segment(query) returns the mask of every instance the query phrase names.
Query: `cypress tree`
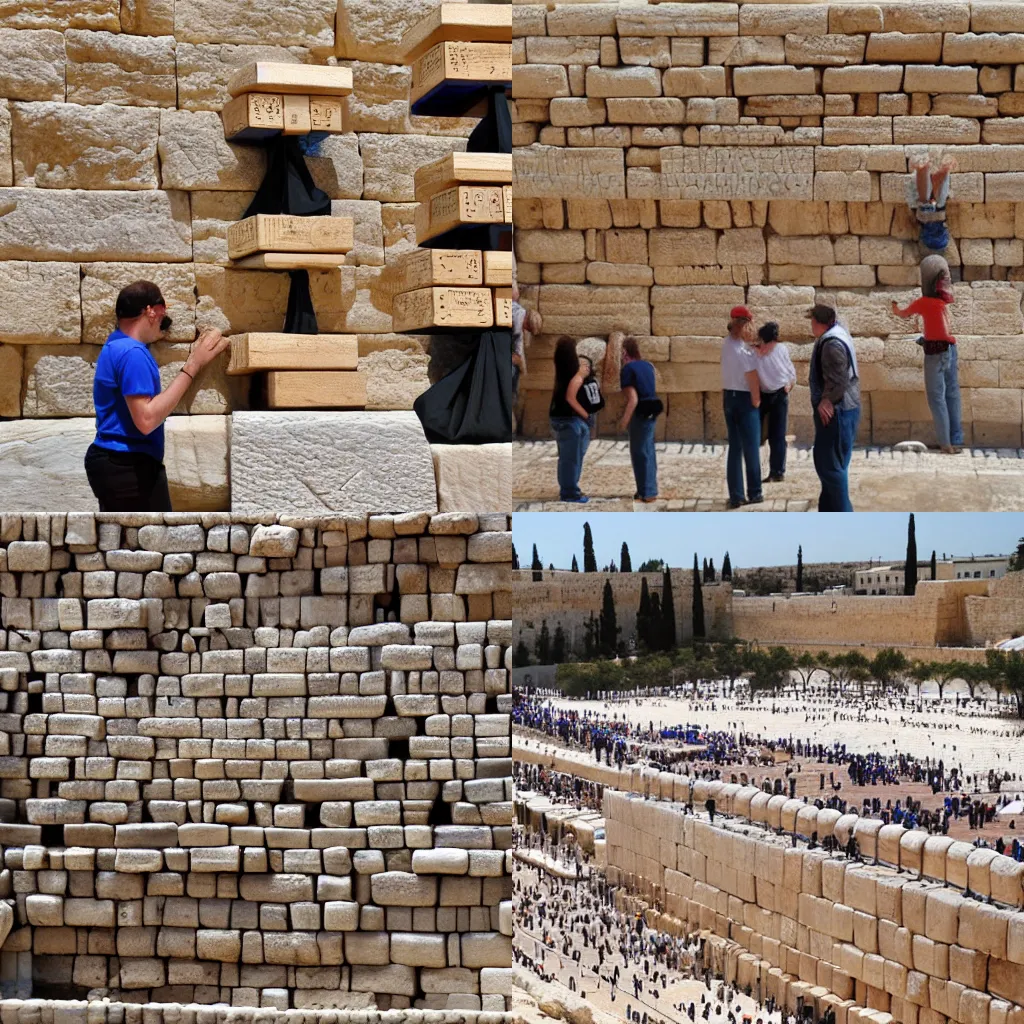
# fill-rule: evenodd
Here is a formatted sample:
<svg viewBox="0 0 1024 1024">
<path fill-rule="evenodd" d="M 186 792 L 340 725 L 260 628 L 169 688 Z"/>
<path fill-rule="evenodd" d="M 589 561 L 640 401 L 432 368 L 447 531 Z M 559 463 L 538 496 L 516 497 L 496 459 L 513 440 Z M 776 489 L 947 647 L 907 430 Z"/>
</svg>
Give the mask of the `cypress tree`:
<svg viewBox="0 0 1024 1024">
<path fill-rule="evenodd" d="M 661 600 L 661 638 L 660 649 L 667 650 L 673 650 L 676 646 L 676 627 L 674 605 L 674 599 L 670 571 L 666 565 L 663 575 L 663 590 Z"/>
<path fill-rule="evenodd" d="M 798 593 L 802 593 L 804 589 L 803 570 L 802 545 L 798 547 L 798 554 L 796 574 L 796 586 L 795 588 Z"/>
<path fill-rule="evenodd" d="M 520 566 L 517 552 L 513 544 L 512 558 L 513 562 L 513 570 L 519 570 Z"/>
<path fill-rule="evenodd" d="M 534 544 L 533 547 L 532 571 L 533 569 L 532 577 L 533 581 L 538 582 L 543 580 L 543 565 L 539 558 L 536 544 Z"/>
<path fill-rule="evenodd" d="M 722 581 L 732 581 L 732 569 L 730 557 L 728 551 L 726 551 L 723 561 L 722 568 Z"/>
<path fill-rule="evenodd" d="M 632 572 L 631 561 L 627 543 L 623 542 L 621 547 L 620 564 L 620 571 L 624 573 Z"/>
<path fill-rule="evenodd" d="M 637 638 L 647 649 L 651 649 L 650 629 L 651 611 L 650 595 L 646 577 L 642 575 L 641 591 L 637 617 Z"/>
<path fill-rule="evenodd" d="M 716 570 L 715 570 L 713 558 L 709 559 L 709 581 L 713 583 L 716 582 Z"/>
<path fill-rule="evenodd" d="M 584 529 L 583 551 L 584 561 L 583 572 L 598 572 L 594 549 L 593 540 L 589 522 L 584 522 Z"/>
<path fill-rule="evenodd" d="M 536 642 L 535 648 L 538 664 L 545 665 L 550 664 L 551 644 L 550 635 L 546 621 L 545 619 L 542 623 L 542 628 Z"/>
<path fill-rule="evenodd" d="M 571 571 L 578 573 L 579 569 L 577 559 L 573 554 L 571 567 Z"/>
<path fill-rule="evenodd" d="M 937 566 L 936 553 L 934 549 L 931 556 L 931 562 L 930 566 L 931 570 L 931 580 L 937 580 Z"/>
<path fill-rule="evenodd" d="M 906 596 L 912 596 L 916 593 L 917 577 L 917 552 L 915 518 L 912 512 L 909 517 L 907 549 L 905 569 L 905 588 L 904 592 Z"/>
<path fill-rule="evenodd" d="M 708 571 L 708 563 L 706 558 L 704 558 L 702 566 L 702 578 L 703 582 L 709 582 Z"/>
<path fill-rule="evenodd" d="M 694 639 L 703 639 L 706 635 L 701 580 L 698 568 L 697 556 L 695 553 L 693 571 L 693 600 L 692 613 L 693 635 Z"/>
<path fill-rule="evenodd" d="M 600 653 L 607 657 L 614 657 L 617 649 L 618 633 L 617 620 L 613 594 L 610 581 L 606 580 L 604 586 L 599 627 L 599 643 Z"/>
<path fill-rule="evenodd" d="M 553 640 L 551 650 L 551 664 L 560 664 L 565 661 L 566 651 L 566 638 L 564 630 L 560 622 L 556 629 Z"/>
</svg>

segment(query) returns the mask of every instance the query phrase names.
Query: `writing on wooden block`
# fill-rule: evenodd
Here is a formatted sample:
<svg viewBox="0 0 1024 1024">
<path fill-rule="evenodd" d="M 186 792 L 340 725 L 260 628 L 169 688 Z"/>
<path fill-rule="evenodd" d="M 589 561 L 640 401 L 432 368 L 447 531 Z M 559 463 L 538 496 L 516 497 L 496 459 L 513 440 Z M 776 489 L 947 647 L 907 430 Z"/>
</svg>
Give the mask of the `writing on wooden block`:
<svg viewBox="0 0 1024 1024">
<path fill-rule="evenodd" d="M 494 292 L 494 303 L 495 327 L 512 327 L 512 288 L 496 288 Z"/>
<path fill-rule="evenodd" d="M 312 217 L 258 214 L 229 225 L 227 238 L 229 259 L 240 259 L 262 251 L 282 253 L 322 253 L 337 254 L 346 253 L 354 247 L 354 224 L 352 218 L 324 216 Z"/>
<path fill-rule="evenodd" d="M 471 184 L 512 185 L 512 154 L 463 152 L 455 152 L 424 166 L 417 170 L 414 177 L 416 201 L 426 202 L 431 196 L 460 184 Z"/>
<path fill-rule="evenodd" d="M 507 223 L 513 223 L 512 204 L 513 194 L 511 186 L 503 186 L 503 198 L 504 220 Z"/>
<path fill-rule="evenodd" d="M 487 328 L 493 325 L 494 308 L 491 288 L 475 288 L 432 287 L 403 293 L 395 297 L 393 309 L 393 327 L 396 332 L 422 330 L 433 327 L 454 328 Z"/>
<path fill-rule="evenodd" d="M 234 261 L 233 267 L 240 269 L 285 271 L 302 269 L 317 270 L 334 270 L 346 263 L 344 254 L 313 253 L 261 252 Z"/>
<path fill-rule="evenodd" d="M 477 287 L 483 285 L 484 267 L 481 251 L 476 250 L 418 249 L 402 257 L 398 265 L 399 276 L 396 291 L 400 293 L 436 286 L 452 286 Z"/>
<path fill-rule="evenodd" d="M 446 82 L 477 83 L 512 83 L 511 44 L 443 42 L 430 49 L 413 63 L 410 98 L 413 103 Z"/>
<path fill-rule="evenodd" d="M 365 377 L 357 372 L 333 371 L 272 371 L 267 373 L 267 404 L 270 409 L 295 408 L 364 408 L 366 404 L 366 388 Z"/>
<path fill-rule="evenodd" d="M 512 44 L 512 10 L 510 5 L 442 3 L 439 7 L 407 31 L 401 43 L 407 60 L 413 60 L 438 43 L 445 41 L 478 42 L 505 42 Z"/>
<path fill-rule="evenodd" d="M 271 370 L 355 370 L 358 366 L 358 340 L 356 335 L 308 335 L 253 332 L 232 337 L 228 375 L 239 375 Z"/>
<path fill-rule="evenodd" d="M 416 217 L 418 242 L 429 239 L 463 224 L 505 223 L 505 204 L 502 186 L 460 185 L 434 195 L 427 204 L 422 204 L 418 207 Z"/>
<path fill-rule="evenodd" d="M 503 251 L 485 251 L 483 255 L 483 283 L 487 286 L 511 287 L 513 280 L 513 253 Z"/>
<path fill-rule="evenodd" d="M 315 132 L 341 133 L 345 132 L 345 118 L 346 108 L 342 100 L 324 96 L 310 96 L 309 101 L 311 130 Z"/>
<path fill-rule="evenodd" d="M 281 62 L 270 62 L 258 61 L 237 70 L 229 79 L 228 91 L 231 96 L 255 92 L 267 92 L 310 95 L 345 96 L 352 92 L 353 84 L 352 72 L 349 68 Z"/>
<path fill-rule="evenodd" d="M 312 130 L 310 114 L 310 98 L 306 95 L 295 95 L 285 94 L 283 98 L 284 116 L 285 121 L 283 135 L 294 135 L 307 134 Z"/>
<path fill-rule="evenodd" d="M 276 134 L 284 129 L 284 98 L 282 94 L 259 93 L 250 93 L 240 96 L 226 104 L 222 111 L 222 121 L 224 125 L 226 139 L 257 139 Z"/>
</svg>

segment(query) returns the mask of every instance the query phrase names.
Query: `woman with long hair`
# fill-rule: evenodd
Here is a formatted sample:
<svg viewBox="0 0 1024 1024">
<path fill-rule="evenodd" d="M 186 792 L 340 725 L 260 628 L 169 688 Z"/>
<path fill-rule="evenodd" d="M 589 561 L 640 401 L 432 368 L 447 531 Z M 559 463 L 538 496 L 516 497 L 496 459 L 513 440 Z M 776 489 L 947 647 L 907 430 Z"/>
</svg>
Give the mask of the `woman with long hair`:
<svg viewBox="0 0 1024 1024">
<path fill-rule="evenodd" d="M 555 380 L 549 413 L 552 431 L 558 444 L 558 477 L 560 500 L 564 502 L 584 503 L 590 500 L 578 489 L 583 460 L 590 441 L 590 414 L 579 401 L 578 394 L 584 380 L 574 338 L 563 336 L 557 342 L 554 354 Z"/>
</svg>

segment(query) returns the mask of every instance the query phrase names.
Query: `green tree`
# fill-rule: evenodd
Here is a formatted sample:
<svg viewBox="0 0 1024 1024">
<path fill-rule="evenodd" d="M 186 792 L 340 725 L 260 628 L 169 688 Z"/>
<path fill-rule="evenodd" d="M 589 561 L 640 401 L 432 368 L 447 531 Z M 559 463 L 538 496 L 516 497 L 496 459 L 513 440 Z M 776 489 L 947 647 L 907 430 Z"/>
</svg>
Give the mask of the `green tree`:
<svg viewBox="0 0 1024 1024">
<path fill-rule="evenodd" d="M 871 676 L 886 688 L 905 680 L 910 666 L 909 661 L 902 652 L 891 648 L 886 648 L 879 651 L 871 661 Z"/>
<path fill-rule="evenodd" d="M 802 546 L 801 544 L 798 548 L 798 553 L 796 573 L 796 584 L 795 586 L 796 592 L 801 593 L 804 591 L 803 568 Z"/>
<path fill-rule="evenodd" d="M 615 603 L 610 581 L 606 580 L 604 585 L 599 628 L 599 649 L 602 656 L 610 658 L 615 656 L 617 652 L 619 629 L 617 625 Z"/>
<path fill-rule="evenodd" d="M 597 572 L 597 565 L 594 550 L 593 539 L 591 529 L 589 522 L 584 522 L 584 529 L 583 550 L 584 562 L 584 572 Z"/>
<path fill-rule="evenodd" d="M 732 581 L 732 569 L 730 557 L 728 552 L 726 550 L 722 565 L 721 576 L 723 581 Z"/>
<path fill-rule="evenodd" d="M 579 571 L 578 563 L 575 553 L 572 558 L 571 569 L 572 572 L 578 573 Z"/>
<path fill-rule="evenodd" d="M 933 550 L 930 561 L 931 577 L 930 577 L 933 581 L 937 579 L 937 566 L 936 551 Z"/>
<path fill-rule="evenodd" d="M 990 649 L 985 653 L 992 675 L 991 682 L 999 694 L 1006 688 L 1015 702 L 1018 718 L 1024 718 L 1024 652 Z"/>
<path fill-rule="evenodd" d="M 864 692 L 864 685 L 870 676 L 870 665 L 866 657 L 859 651 L 848 651 L 830 658 L 830 667 L 833 678 L 839 685 L 841 691 L 851 684 L 857 683 L 862 696 Z"/>
<path fill-rule="evenodd" d="M 649 647 L 651 651 L 660 650 L 663 643 L 664 626 L 662 620 L 662 608 L 659 595 L 656 591 L 650 593 L 650 617 L 648 629 Z"/>
<path fill-rule="evenodd" d="M 621 548 L 620 563 L 620 571 L 624 573 L 632 572 L 631 560 L 627 543 L 624 541 Z"/>
<path fill-rule="evenodd" d="M 543 565 L 539 557 L 536 544 L 533 545 L 532 574 L 532 578 L 534 582 L 540 582 L 543 578 Z"/>
<path fill-rule="evenodd" d="M 819 669 L 819 662 L 817 656 L 808 651 L 803 651 L 795 660 L 793 667 L 803 685 L 803 690 L 805 694 L 815 671 Z"/>
<path fill-rule="evenodd" d="M 543 620 L 541 630 L 538 635 L 535 647 L 536 656 L 538 660 L 538 664 L 547 665 L 551 663 L 550 659 L 551 653 L 551 639 L 546 620 Z"/>
<path fill-rule="evenodd" d="M 709 569 L 710 579 L 709 581 L 713 583 L 716 582 L 716 572 L 713 559 L 712 557 L 709 561 Z"/>
<path fill-rule="evenodd" d="M 530 663 L 530 656 L 529 651 L 523 639 L 520 638 L 513 652 L 513 667 L 527 667 Z"/>
<path fill-rule="evenodd" d="M 706 558 L 704 558 L 702 563 L 701 576 L 703 582 L 709 582 L 708 569 L 708 562 Z"/>
<path fill-rule="evenodd" d="M 562 664 L 566 659 L 566 638 L 564 630 L 560 622 L 556 628 L 551 647 L 551 663 L 556 664 Z"/>
<path fill-rule="evenodd" d="M 661 599 L 661 631 L 659 649 L 670 651 L 675 649 L 677 643 L 676 624 L 671 575 L 669 568 L 665 566 L 663 573 L 663 587 Z"/>
<path fill-rule="evenodd" d="M 592 612 L 584 630 L 584 656 L 588 661 L 594 657 L 599 647 L 599 623 Z"/>
<path fill-rule="evenodd" d="M 767 650 L 757 649 L 750 651 L 747 656 L 749 674 L 749 684 L 752 692 L 770 690 L 775 693 L 784 686 L 793 667 L 794 659 L 792 652 L 786 647 L 776 646 Z"/>
<path fill-rule="evenodd" d="M 706 635 L 703 599 L 701 578 L 699 574 L 697 556 L 695 552 L 694 557 L 693 576 L 692 623 L 693 639 L 703 639 Z"/>
<path fill-rule="evenodd" d="M 915 516 L 911 512 L 909 518 L 907 548 L 905 570 L 905 587 L 904 592 L 906 596 L 913 596 L 916 592 L 918 573 Z"/>
<path fill-rule="evenodd" d="M 977 690 L 980 685 L 990 682 L 992 673 L 987 663 L 971 662 L 962 663 L 961 677 L 967 686 L 971 699 L 975 699 Z"/>
<path fill-rule="evenodd" d="M 1019 571 L 1024 570 L 1024 536 L 1019 541 L 1016 551 L 1010 556 L 1008 568 L 1009 571 Z"/>
<path fill-rule="evenodd" d="M 736 681 L 741 678 L 746 670 L 746 647 L 741 641 L 731 640 L 714 645 L 713 653 L 714 672 L 718 678 L 728 680 L 730 695 L 734 690 Z"/>
<path fill-rule="evenodd" d="M 639 567 L 637 571 L 642 573 L 657 572 L 661 572 L 665 567 L 664 561 L 660 559 L 649 559 L 642 563 Z"/>
</svg>

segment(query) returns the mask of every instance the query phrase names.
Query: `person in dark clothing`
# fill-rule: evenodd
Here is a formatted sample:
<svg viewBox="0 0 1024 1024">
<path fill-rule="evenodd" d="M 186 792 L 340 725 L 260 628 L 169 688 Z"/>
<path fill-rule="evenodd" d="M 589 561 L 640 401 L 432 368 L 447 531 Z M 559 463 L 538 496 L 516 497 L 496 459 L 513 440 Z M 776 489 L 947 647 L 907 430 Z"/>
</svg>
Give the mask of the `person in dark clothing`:
<svg viewBox="0 0 1024 1024">
<path fill-rule="evenodd" d="M 620 430 L 628 430 L 631 461 L 637 490 L 633 499 L 648 503 L 657 499 L 657 471 L 654 438 L 658 412 L 653 411 L 657 404 L 655 373 L 653 365 L 642 358 L 636 338 L 626 337 L 622 344 L 623 364 L 620 375 L 620 385 L 627 401 L 619 424 Z"/>
<path fill-rule="evenodd" d="M 818 508 L 820 512 L 853 512 L 849 496 L 848 472 L 861 411 L 859 373 L 852 339 L 846 329 L 839 324 L 835 308 L 819 304 L 807 313 L 815 340 L 810 363 L 809 383 L 815 427 L 813 454 L 815 467 L 821 482 L 821 492 Z"/>
<path fill-rule="evenodd" d="M 576 349 L 576 343 L 571 337 L 563 336 L 558 340 L 554 354 L 555 382 L 549 412 L 552 431 L 557 441 L 559 497 L 562 502 L 584 503 L 589 499 L 579 490 L 579 480 L 585 454 L 590 442 L 590 415 L 577 398 L 584 379 Z"/>
<path fill-rule="evenodd" d="M 230 342 L 217 330 L 203 331 L 181 369 L 167 388 L 162 389 L 158 364 L 148 349 L 170 330 L 172 322 L 159 286 L 149 281 L 137 281 L 120 290 L 114 309 L 118 327 L 108 337 L 97 360 L 93 389 L 97 433 L 85 456 L 86 475 L 102 512 L 172 512 L 167 476 L 164 464 L 164 423 L 185 395 L 200 371 L 228 347 Z"/>
</svg>

